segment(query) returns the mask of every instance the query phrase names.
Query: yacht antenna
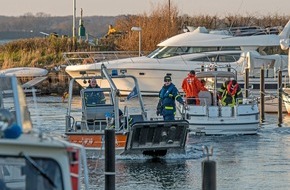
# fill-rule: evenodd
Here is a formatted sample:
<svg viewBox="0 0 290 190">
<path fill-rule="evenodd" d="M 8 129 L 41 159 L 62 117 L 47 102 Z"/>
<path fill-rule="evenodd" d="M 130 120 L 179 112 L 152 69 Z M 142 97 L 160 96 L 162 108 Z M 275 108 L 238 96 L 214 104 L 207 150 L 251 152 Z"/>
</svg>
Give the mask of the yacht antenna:
<svg viewBox="0 0 290 190">
<path fill-rule="evenodd" d="M 241 1 L 243 2 L 241 2 L 237 11 L 237 13 L 241 11 L 240 10 L 244 2 L 244 0 Z M 230 25 L 229 30 L 229 32 L 232 27 L 234 22 L 235 21 L 232 21 L 231 25 Z"/>
</svg>

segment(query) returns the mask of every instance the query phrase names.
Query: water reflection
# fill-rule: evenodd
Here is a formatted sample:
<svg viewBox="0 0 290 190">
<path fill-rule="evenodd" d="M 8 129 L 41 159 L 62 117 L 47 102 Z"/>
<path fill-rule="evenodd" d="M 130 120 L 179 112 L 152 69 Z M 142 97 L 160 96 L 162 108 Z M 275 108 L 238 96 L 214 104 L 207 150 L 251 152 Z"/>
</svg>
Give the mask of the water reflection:
<svg viewBox="0 0 290 190">
<path fill-rule="evenodd" d="M 192 171 L 196 169 L 196 164 L 201 164 L 193 160 L 177 160 L 153 159 L 147 159 L 145 160 L 127 160 L 117 161 L 116 166 L 116 185 L 117 189 L 159 189 L 192 189 L 192 187 L 201 186 L 200 181 L 200 176 L 195 176 L 191 174 L 197 173 Z M 91 184 L 99 184 L 99 186 L 91 186 L 94 188 L 100 189 L 104 189 L 104 175 L 100 175 L 103 171 L 104 166 L 104 162 L 100 160 L 89 160 L 90 171 L 95 171 L 90 175 Z M 96 165 L 99 169 L 93 169 Z"/>
</svg>

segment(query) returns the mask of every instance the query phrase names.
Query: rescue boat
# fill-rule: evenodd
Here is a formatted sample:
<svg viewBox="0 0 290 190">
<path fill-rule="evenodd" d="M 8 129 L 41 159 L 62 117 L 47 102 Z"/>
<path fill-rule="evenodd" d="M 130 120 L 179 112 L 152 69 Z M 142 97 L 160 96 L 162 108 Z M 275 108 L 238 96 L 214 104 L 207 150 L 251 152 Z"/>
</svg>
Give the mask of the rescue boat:
<svg viewBox="0 0 290 190">
<path fill-rule="evenodd" d="M 16 76 L 0 76 L 0 189 L 36 189 L 49 190 L 53 189 L 64 190 L 70 190 L 89 189 L 87 163 L 85 149 L 80 145 L 68 142 L 56 137 L 47 136 L 42 133 L 36 132 L 33 128 L 23 89 L 17 82 Z M 10 92 L 8 97 L 6 91 Z"/>
<path fill-rule="evenodd" d="M 147 113 L 145 110 L 137 79 L 133 76 L 129 75 L 114 73 L 109 74 L 105 65 L 102 65 L 102 76 L 93 76 L 99 81 L 106 79 L 110 85 L 110 88 L 85 88 L 80 91 L 80 96 L 73 96 L 73 87 L 77 80 L 82 80 L 86 82 L 93 77 L 88 77 L 84 72 L 82 77 L 72 78 L 69 85 L 68 107 L 66 117 L 66 126 L 65 131 L 66 139 L 70 142 L 81 144 L 89 151 L 101 153 L 104 149 L 105 145 L 105 130 L 115 130 L 115 149 L 117 155 L 137 155 L 164 156 L 169 153 L 185 153 L 185 147 L 187 138 L 188 124 L 186 120 L 172 122 L 164 121 L 153 121 L 147 118 Z M 131 82 L 134 87 L 130 96 L 137 97 L 139 101 L 139 106 L 134 104 L 134 108 L 131 108 L 127 101 L 120 102 L 121 98 L 120 90 L 116 88 L 114 80 L 123 80 Z M 105 101 L 102 99 L 104 93 L 105 95 Z"/>
</svg>

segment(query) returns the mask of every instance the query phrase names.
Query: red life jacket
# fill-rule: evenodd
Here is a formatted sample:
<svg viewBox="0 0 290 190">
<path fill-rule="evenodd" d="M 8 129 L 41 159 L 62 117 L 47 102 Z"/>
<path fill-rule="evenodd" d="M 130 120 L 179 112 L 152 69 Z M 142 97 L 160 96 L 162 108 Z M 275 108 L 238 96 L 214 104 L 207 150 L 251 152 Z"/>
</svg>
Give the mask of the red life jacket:
<svg viewBox="0 0 290 190">
<path fill-rule="evenodd" d="M 238 85 L 239 84 L 234 85 L 233 86 L 232 81 L 230 81 L 227 87 L 227 93 L 232 96 L 233 96 L 237 93 Z"/>
</svg>

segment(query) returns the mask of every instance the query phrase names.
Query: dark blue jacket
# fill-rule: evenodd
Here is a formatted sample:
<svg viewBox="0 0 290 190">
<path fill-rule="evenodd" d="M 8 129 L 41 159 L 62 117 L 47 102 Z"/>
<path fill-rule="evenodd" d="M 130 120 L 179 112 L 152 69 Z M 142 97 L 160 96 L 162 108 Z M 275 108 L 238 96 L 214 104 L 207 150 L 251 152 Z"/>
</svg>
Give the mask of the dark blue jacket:
<svg viewBox="0 0 290 190">
<path fill-rule="evenodd" d="M 159 102 L 157 108 L 159 111 L 163 116 L 166 115 L 175 114 L 176 110 L 176 107 L 175 100 L 181 103 L 182 104 L 184 104 L 184 102 L 177 89 L 174 84 L 171 83 L 170 85 L 166 86 L 164 85 L 160 91 L 159 94 Z"/>
</svg>

